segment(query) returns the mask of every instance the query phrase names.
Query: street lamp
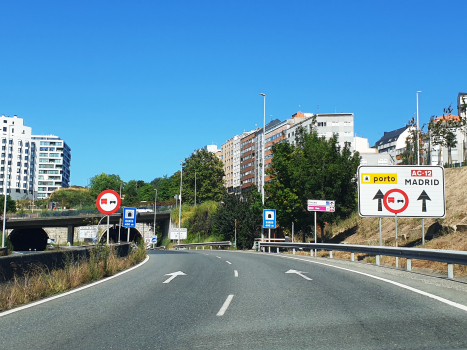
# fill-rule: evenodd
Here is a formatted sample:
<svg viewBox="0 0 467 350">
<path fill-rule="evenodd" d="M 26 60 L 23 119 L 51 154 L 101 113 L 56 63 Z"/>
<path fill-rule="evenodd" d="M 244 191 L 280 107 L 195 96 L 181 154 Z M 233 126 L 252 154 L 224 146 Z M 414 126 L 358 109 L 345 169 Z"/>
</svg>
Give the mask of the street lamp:
<svg viewBox="0 0 467 350">
<path fill-rule="evenodd" d="M 184 161 L 180 160 L 181 164 L 181 172 L 180 177 L 181 175 L 180 184 L 180 188 L 179 203 L 180 207 L 179 208 L 179 227 L 178 240 L 178 244 L 180 244 L 180 235 L 181 229 L 180 231 L 181 225 L 181 214 L 182 196 L 182 185 L 183 167 L 183 162 Z"/>
<path fill-rule="evenodd" d="M 419 95 L 417 95 L 423 91 L 417 91 L 416 95 L 417 105 L 417 165 L 420 165 L 420 158 L 419 141 Z"/>
<path fill-rule="evenodd" d="M 263 128 L 262 157 L 262 184 L 261 188 L 262 196 L 262 202 L 264 208 L 264 183 L 265 175 L 264 177 L 265 161 L 265 123 L 266 103 L 266 96 L 264 93 L 260 93 L 261 97 L 262 95 L 264 99 L 263 121 Z M 264 227 L 262 227 L 262 238 L 261 236 L 263 242 L 264 239 Z"/>
<path fill-rule="evenodd" d="M 7 190 L 8 170 L 7 172 L 8 167 L 6 163 L 4 169 L 4 190 L 3 188 L 4 196 L 4 210 L 3 219 L 2 240 L 2 248 L 6 247 L 5 246 L 5 238 L 6 222 L 7 202 Z M 7 130 L 6 149 L 7 150 L 6 154 L 8 154 L 9 146 L 9 130 L 10 130 L 9 126 L 7 126 Z M 7 156 L 6 159 L 8 159 Z"/>
<path fill-rule="evenodd" d="M 157 189 L 154 189 L 155 193 L 154 211 L 154 235 L 156 235 L 156 219 L 157 203 L 157 193 L 158 193 Z"/>
</svg>

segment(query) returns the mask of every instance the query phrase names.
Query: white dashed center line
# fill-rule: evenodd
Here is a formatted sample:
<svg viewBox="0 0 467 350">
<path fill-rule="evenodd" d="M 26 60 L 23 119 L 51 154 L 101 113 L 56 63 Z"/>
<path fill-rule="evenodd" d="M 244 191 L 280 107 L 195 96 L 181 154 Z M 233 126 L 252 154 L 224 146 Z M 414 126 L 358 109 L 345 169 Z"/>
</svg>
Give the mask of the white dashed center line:
<svg viewBox="0 0 467 350">
<path fill-rule="evenodd" d="M 231 262 L 227 261 L 225 261 L 229 264 L 231 264 Z"/>
<path fill-rule="evenodd" d="M 217 316 L 223 316 L 230 304 L 234 296 L 235 295 L 229 295 L 225 301 L 221 308 L 217 314 Z"/>
<path fill-rule="evenodd" d="M 234 276 L 237 277 L 238 277 L 238 271 L 236 270 L 234 270 Z"/>
</svg>

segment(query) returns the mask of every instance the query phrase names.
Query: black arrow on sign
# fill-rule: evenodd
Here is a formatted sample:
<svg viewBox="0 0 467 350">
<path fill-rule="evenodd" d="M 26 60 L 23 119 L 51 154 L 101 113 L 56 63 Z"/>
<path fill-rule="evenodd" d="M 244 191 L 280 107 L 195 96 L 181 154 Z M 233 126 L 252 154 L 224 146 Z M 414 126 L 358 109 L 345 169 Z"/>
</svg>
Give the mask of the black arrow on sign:
<svg viewBox="0 0 467 350">
<path fill-rule="evenodd" d="M 382 199 L 384 198 L 384 194 L 380 191 L 382 190 L 378 190 L 378 191 L 373 199 L 373 200 L 378 199 L 378 211 L 382 211 Z"/>
<path fill-rule="evenodd" d="M 430 197 L 429 197 L 425 191 L 424 189 L 421 194 L 417 200 L 422 200 L 422 212 L 426 212 L 426 200 L 430 200 L 431 201 Z"/>
</svg>

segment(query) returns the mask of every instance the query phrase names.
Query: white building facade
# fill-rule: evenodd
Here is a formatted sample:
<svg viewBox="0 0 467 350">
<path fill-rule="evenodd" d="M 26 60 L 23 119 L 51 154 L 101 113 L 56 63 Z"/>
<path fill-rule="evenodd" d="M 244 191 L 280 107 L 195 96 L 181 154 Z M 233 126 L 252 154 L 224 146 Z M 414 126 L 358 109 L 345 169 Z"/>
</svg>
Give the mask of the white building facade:
<svg viewBox="0 0 467 350">
<path fill-rule="evenodd" d="M 68 187 L 70 176 L 71 149 L 57 136 L 52 135 L 46 136 L 38 136 L 32 135 L 32 128 L 24 125 L 24 120 L 16 116 L 12 117 L 6 117 L 3 114 L 0 118 L 1 138 L 2 151 L 0 155 L 0 195 L 4 195 L 4 189 L 6 184 L 6 192 L 10 195 L 13 200 L 31 198 L 42 199 L 47 198 L 54 190 L 63 187 Z M 47 142 L 53 142 L 57 145 L 52 153 L 43 151 L 41 157 L 39 153 L 40 141 Z M 44 190 L 39 183 L 46 180 L 53 183 Z M 39 166 L 46 163 L 44 159 L 53 160 L 53 167 L 51 167 L 52 162 L 47 163 L 48 167 Z M 49 175 L 49 169 L 53 171 Z M 43 172 L 47 169 L 47 173 Z"/>
</svg>

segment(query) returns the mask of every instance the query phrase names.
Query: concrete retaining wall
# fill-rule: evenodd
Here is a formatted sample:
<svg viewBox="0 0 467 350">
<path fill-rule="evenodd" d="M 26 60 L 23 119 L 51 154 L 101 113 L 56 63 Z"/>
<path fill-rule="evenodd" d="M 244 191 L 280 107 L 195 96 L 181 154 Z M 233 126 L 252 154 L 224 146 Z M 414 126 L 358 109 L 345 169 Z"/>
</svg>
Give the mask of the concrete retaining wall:
<svg viewBox="0 0 467 350">
<path fill-rule="evenodd" d="M 68 261 L 83 259 L 89 259 L 90 251 L 93 246 L 86 247 L 79 247 L 71 248 L 27 254 L 16 254 L 0 257 L 0 282 L 11 280 L 15 275 L 20 277 L 32 272 L 39 267 L 40 268 L 53 269 L 66 267 L 65 266 Z M 123 243 L 119 245 L 114 245 L 120 258 L 128 255 L 130 250 L 130 244 L 126 243 Z"/>
</svg>

